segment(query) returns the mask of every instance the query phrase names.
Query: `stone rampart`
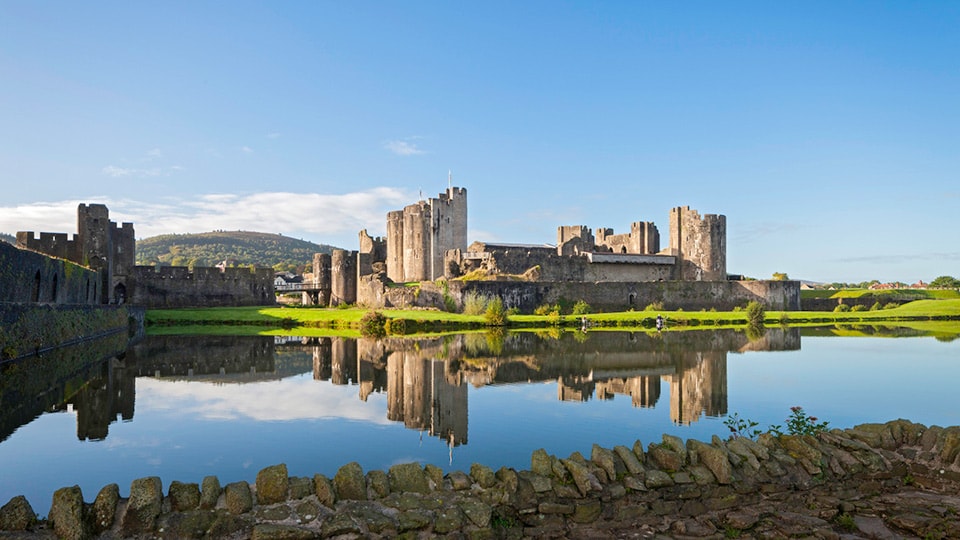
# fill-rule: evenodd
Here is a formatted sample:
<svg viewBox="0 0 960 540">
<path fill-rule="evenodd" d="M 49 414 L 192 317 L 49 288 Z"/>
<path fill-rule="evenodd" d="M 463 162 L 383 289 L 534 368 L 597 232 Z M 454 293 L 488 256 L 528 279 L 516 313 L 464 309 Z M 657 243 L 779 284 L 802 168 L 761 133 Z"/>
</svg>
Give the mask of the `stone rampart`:
<svg viewBox="0 0 960 540">
<path fill-rule="evenodd" d="M 464 296 L 471 292 L 488 297 L 499 297 L 507 308 L 517 308 L 523 312 L 531 312 L 541 305 L 584 300 L 595 310 L 612 311 L 638 310 L 655 303 L 661 303 L 666 310 L 684 309 L 689 310 L 713 309 L 728 310 L 744 306 L 751 301 L 761 302 L 770 310 L 798 310 L 800 305 L 799 281 L 732 281 L 710 282 L 663 281 L 651 282 L 561 282 L 539 281 L 471 281 L 451 280 L 445 283 L 422 282 L 418 288 L 394 286 L 375 275 L 362 277 L 358 291 L 358 304 L 372 308 L 395 307 L 432 307 L 446 309 L 451 301 L 458 308 L 462 308 Z"/>
<path fill-rule="evenodd" d="M 32 251 L 18 248 L 5 242 L 0 242 L 0 302 L 26 302 L 68 304 L 99 304 L 100 284 L 100 273 L 84 267 L 64 259 L 54 258 Z"/>
<path fill-rule="evenodd" d="M 238 481 L 222 486 L 216 476 L 208 476 L 200 483 L 170 482 L 165 493 L 160 477 L 134 479 L 127 498 L 121 498 L 117 484 L 105 486 L 90 504 L 77 485 L 54 492 L 49 518 L 39 522 L 26 498 L 15 497 L 0 509 L 0 530 L 15 531 L 19 538 L 46 537 L 52 532 L 61 538 L 171 537 L 238 538 L 422 538 L 444 536 L 479 538 L 553 537 L 558 538 L 666 537 L 699 538 L 894 538 L 899 537 L 960 538 L 960 427 L 929 427 L 901 420 L 883 424 L 868 424 L 811 436 L 762 434 L 758 440 L 713 438 L 709 443 L 666 435 L 645 447 L 641 440 L 607 449 L 594 444 L 588 457 L 577 452 L 561 459 L 541 449 L 533 452 L 528 471 L 473 464 L 468 471 L 445 471 L 433 465 L 397 464 L 386 470 L 364 471 L 356 461 L 340 467 L 335 475 L 291 476 L 284 463 L 260 470 L 254 482 Z"/>
<path fill-rule="evenodd" d="M 134 270 L 134 278 L 128 291 L 129 303 L 156 308 L 234 306 L 270 305 L 275 304 L 274 289 L 274 271 L 269 268 L 258 268 L 254 270 L 238 267 L 221 270 L 214 267 L 204 268 L 136 266 Z"/>
</svg>

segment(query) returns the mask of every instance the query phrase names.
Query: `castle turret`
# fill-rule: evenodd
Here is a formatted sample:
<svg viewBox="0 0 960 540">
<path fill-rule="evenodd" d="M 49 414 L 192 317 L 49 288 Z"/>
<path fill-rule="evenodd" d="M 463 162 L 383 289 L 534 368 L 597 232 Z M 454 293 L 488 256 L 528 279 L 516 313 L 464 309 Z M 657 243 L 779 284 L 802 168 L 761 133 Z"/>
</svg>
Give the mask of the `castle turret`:
<svg viewBox="0 0 960 540">
<path fill-rule="evenodd" d="M 726 230 L 725 215 L 706 214 L 702 218 L 696 210 L 692 210 L 687 206 L 673 208 L 670 213 L 670 243 L 669 254 L 677 257 L 678 274 L 675 279 L 690 281 L 721 281 L 726 279 Z"/>
</svg>

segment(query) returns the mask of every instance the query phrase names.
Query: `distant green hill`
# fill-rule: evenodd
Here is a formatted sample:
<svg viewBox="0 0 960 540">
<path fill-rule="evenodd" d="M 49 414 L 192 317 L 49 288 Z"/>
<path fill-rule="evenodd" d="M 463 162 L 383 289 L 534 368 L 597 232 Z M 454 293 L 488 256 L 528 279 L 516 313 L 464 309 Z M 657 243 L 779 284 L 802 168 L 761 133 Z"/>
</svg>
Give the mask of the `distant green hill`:
<svg viewBox="0 0 960 540">
<path fill-rule="evenodd" d="M 240 231 L 219 231 L 206 233 L 161 235 L 136 241 L 136 261 L 138 265 L 187 266 L 214 266 L 226 260 L 229 266 L 245 266 L 272 267 L 279 271 L 300 271 L 311 264 L 315 253 L 331 253 L 335 247 L 292 238 L 276 234 Z"/>
</svg>

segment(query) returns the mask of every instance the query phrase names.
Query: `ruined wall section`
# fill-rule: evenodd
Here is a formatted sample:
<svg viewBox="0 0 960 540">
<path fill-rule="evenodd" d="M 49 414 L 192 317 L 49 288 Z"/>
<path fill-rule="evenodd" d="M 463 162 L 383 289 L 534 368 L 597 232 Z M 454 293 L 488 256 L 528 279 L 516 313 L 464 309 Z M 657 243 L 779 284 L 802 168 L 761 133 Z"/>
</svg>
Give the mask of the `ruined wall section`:
<svg viewBox="0 0 960 540">
<path fill-rule="evenodd" d="M 557 253 L 562 256 L 575 256 L 581 253 L 594 251 L 595 247 L 595 242 L 593 234 L 588 227 L 580 225 L 562 226 L 558 227 L 557 240 Z"/>
<path fill-rule="evenodd" d="M 670 209 L 670 245 L 667 253 L 678 257 L 678 267 L 676 279 L 687 281 L 717 281 L 726 280 L 726 220 L 724 215 L 707 214 L 701 217 L 698 212 L 687 206 Z"/>
<path fill-rule="evenodd" d="M 358 257 L 357 252 L 340 249 L 334 249 L 331 256 L 331 266 L 330 270 L 331 286 L 330 305 L 334 306 L 342 304 L 354 304 L 357 300 L 357 285 L 358 281 L 357 264 Z"/>
<path fill-rule="evenodd" d="M 379 271 L 385 271 L 385 264 L 387 259 L 386 250 L 387 240 L 383 237 L 371 237 L 365 229 L 360 231 L 359 236 L 359 244 L 360 248 L 357 253 L 357 278 Z"/>
<path fill-rule="evenodd" d="M 270 268 L 257 268 L 252 271 L 248 268 L 232 267 L 222 271 L 215 267 L 170 267 L 136 266 L 133 274 L 132 287 L 128 287 L 129 301 L 133 304 L 157 308 L 274 305 L 274 271 Z"/>
</svg>

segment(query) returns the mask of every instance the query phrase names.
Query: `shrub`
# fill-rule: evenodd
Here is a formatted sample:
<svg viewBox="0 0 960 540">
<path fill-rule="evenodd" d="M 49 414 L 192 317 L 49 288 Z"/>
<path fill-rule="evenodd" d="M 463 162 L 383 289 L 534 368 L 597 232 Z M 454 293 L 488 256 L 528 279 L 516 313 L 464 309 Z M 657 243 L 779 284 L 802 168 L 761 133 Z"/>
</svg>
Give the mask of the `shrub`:
<svg viewBox="0 0 960 540">
<path fill-rule="evenodd" d="M 383 337 L 386 333 L 386 328 L 387 318 L 382 313 L 372 310 L 364 314 L 360 321 L 360 331 L 362 336 L 379 337 Z"/>
<path fill-rule="evenodd" d="M 489 301 L 484 315 L 487 325 L 492 326 L 505 326 L 507 323 L 506 311 L 503 305 L 502 301 L 498 296 Z"/>
<path fill-rule="evenodd" d="M 755 301 L 750 301 L 746 307 L 747 321 L 749 325 L 760 326 L 764 325 L 765 313 L 765 309 L 762 303 Z"/>
<path fill-rule="evenodd" d="M 545 316 L 549 314 L 554 309 L 552 305 L 547 304 L 543 304 L 535 308 L 534 314 L 540 316 Z"/>
<path fill-rule="evenodd" d="M 467 315 L 480 315 L 485 313 L 489 299 L 483 295 L 475 291 L 471 291 L 465 294 L 464 299 L 463 313 Z"/>
<path fill-rule="evenodd" d="M 896 308 L 900 306 L 900 304 L 895 302 L 889 302 L 891 303 L 884 304 L 883 307 L 884 310 L 888 309 L 892 309 Z"/>
<path fill-rule="evenodd" d="M 850 305 L 846 304 L 839 304 L 834 308 L 833 312 L 849 312 L 851 309 Z"/>
<path fill-rule="evenodd" d="M 572 315 L 582 315 L 591 313 L 591 309 L 588 303 L 583 300 L 578 300 L 574 305 L 572 309 Z"/>
<path fill-rule="evenodd" d="M 647 305 L 644 309 L 646 311 L 662 311 L 663 309 L 663 303 L 659 301 Z"/>
<path fill-rule="evenodd" d="M 867 310 L 867 307 L 863 305 L 859 304 L 858 304 L 851 307 L 850 311 L 854 312 L 865 311 Z"/>
<path fill-rule="evenodd" d="M 877 301 L 870 307 L 870 311 L 876 311 L 882 309 L 882 307 L 879 301 Z"/>
</svg>

